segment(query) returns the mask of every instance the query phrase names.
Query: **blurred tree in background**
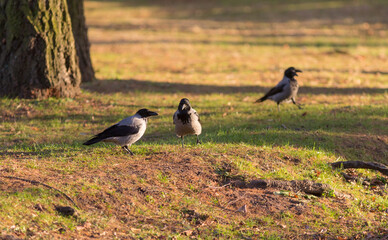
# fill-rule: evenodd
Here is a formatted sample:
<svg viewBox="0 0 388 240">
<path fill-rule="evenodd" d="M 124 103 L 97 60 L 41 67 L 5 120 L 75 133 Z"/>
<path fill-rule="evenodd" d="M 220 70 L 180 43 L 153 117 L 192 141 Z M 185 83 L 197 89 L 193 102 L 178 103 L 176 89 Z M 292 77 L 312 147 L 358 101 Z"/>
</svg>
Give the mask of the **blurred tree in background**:
<svg viewBox="0 0 388 240">
<path fill-rule="evenodd" d="M 85 65 L 85 53 L 89 54 L 89 44 L 87 40 L 86 30 L 83 13 L 83 1 L 69 1 L 76 10 L 69 10 L 67 0 L 34 1 L 30 0 L 0 0 L 0 95 L 12 97 L 31 98 L 46 98 L 51 96 L 60 97 L 74 97 L 79 91 L 82 73 L 86 72 L 85 76 L 90 76 L 85 81 L 95 79 L 89 55 L 87 59 L 89 63 Z M 77 51 L 72 29 L 72 16 L 74 21 L 76 37 L 80 39 Z M 80 68 L 89 68 L 80 72 Z M 79 59 L 76 52 L 82 55 Z"/>
</svg>

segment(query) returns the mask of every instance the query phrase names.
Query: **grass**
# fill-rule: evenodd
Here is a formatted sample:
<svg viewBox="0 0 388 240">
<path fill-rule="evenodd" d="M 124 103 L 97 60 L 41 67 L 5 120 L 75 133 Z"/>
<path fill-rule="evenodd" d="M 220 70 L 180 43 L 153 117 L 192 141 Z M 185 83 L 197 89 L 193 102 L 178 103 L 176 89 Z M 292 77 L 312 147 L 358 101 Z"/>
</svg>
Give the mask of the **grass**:
<svg viewBox="0 0 388 240">
<path fill-rule="evenodd" d="M 27 100 L 21 99 L 0 99 L 0 174 L 16 176 L 41 181 L 60 189 L 74 199 L 80 207 L 75 216 L 65 217 L 55 212 L 54 205 L 72 205 L 52 190 L 22 182 L 0 179 L 0 232 L 24 238 L 50 239 L 55 238 L 135 238 L 212 239 L 216 238 L 271 239 L 362 238 L 387 235 L 388 200 L 385 177 L 377 172 L 362 169 L 347 173 L 365 178 L 381 180 L 376 186 L 363 185 L 363 181 L 349 183 L 344 180 L 340 170 L 332 170 L 327 163 L 342 160 L 375 161 L 388 164 L 388 125 L 387 20 L 383 11 L 388 5 L 383 1 L 307 1 L 303 0 L 260 2 L 248 0 L 240 1 L 118 1 L 85 1 L 85 7 L 93 62 L 98 81 L 82 85 L 82 94 L 74 99 Z M 150 119 L 146 135 L 131 148 L 136 155 L 131 158 L 119 147 L 104 143 L 89 147 L 81 145 L 88 137 L 145 107 L 158 112 L 159 116 Z M 244 189 L 222 185 L 231 180 L 259 179 L 310 180 L 330 185 L 332 190 L 322 197 L 316 198 L 297 193 L 277 194 L 278 189 Z M 284 103 L 279 114 L 274 102 L 252 103 L 281 79 L 284 69 L 293 66 L 304 70 L 297 79 L 301 86 L 298 101 L 304 105 L 303 111 Z M 173 131 L 172 115 L 182 97 L 187 97 L 199 113 L 203 124 L 202 145 L 195 145 L 195 137 L 186 137 L 186 148 L 182 149 Z M 236 212 L 243 205 L 247 206 L 247 213 Z"/>
</svg>

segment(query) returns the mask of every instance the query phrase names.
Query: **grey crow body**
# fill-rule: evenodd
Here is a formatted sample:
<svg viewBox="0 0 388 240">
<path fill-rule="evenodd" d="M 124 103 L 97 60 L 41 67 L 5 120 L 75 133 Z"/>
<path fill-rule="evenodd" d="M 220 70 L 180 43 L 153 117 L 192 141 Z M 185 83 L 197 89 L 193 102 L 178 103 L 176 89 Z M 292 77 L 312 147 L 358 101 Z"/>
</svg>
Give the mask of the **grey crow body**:
<svg viewBox="0 0 388 240">
<path fill-rule="evenodd" d="M 173 118 L 173 122 L 175 125 L 175 129 L 176 135 L 182 139 L 182 147 L 184 147 L 184 136 L 189 135 L 196 135 L 197 137 L 197 144 L 201 143 L 198 136 L 201 134 L 202 129 L 199 116 L 195 109 L 192 108 L 188 99 L 187 98 L 183 98 L 180 102 L 178 108 L 178 110 L 174 113 Z"/>
<path fill-rule="evenodd" d="M 261 98 L 256 101 L 256 103 L 258 102 L 262 102 L 268 99 L 275 101 L 277 104 L 278 110 L 279 112 L 279 104 L 282 102 L 287 102 L 291 101 L 297 106 L 301 109 L 300 105 L 295 102 L 295 100 L 299 87 L 297 80 L 293 77 L 298 76 L 296 72 L 301 72 L 303 71 L 293 68 L 295 67 L 291 67 L 285 70 L 283 79 L 273 88 L 266 94 Z"/>
<path fill-rule="evenodd" d="M 129 148 L 132 144 L 139 140 L 144 134 L 146 130 L 147 121 L 147 117 L 159 115 L 155 112 L 150 111 L 147 109 L 140 109 L 136 114 L 130 117 L 126 118 L 122 120 L 116 124 L 106 129 L 102 132 L 98 134 L 93 138 L 82 144 L 91 145 L 101 141 L 106 142 L 112 142 L 120 146 L 130 154 L 133 155 L 133 152 Z"/>
</svg>

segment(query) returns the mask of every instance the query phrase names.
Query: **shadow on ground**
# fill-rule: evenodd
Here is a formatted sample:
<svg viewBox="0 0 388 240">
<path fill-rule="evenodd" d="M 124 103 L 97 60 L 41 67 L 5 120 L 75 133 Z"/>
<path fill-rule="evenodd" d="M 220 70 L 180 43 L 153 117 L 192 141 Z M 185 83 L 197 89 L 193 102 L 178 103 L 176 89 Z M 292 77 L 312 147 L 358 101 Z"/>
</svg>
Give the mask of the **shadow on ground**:
<svg viewBox="0 0 388 240">
<path fill-rule="evenodd" d="M 104 94 L 121 93 L 128 93 L 140 91 L 145 92 L 170 93 L 188 93 L 193 94 L 232 93 L 262 93 L 267 91 L 271 88 L 254 85 L 240 86 L 224 86 L 182 83 L 158 82 L 147 80 L 130 79 L 128 80 L 100 80 L 90 84 L 84 84 L 83 89 L 90 91 Z M 335 95 L 372 94 L 381 94 L 388 92 L 388 88 L 342 88 L 320 87 L 316 87 L 302 86 L 299 91 L 300 94 L 313 94 L 320 95 L 318 94 Z"/>
<path fill-rule="evenodd" d="M 163 12 L 162 16 L 166 18 L 179 19 L 198 19 L 220 21 L 254 21 L 276 23 L 280 23 L 296 21 L 304 22 L 313 21 L 317 22 L 317 20 L 335 23 L 342 23 L 353 24 L 369 22 L 370 23 L 388 23 L 388 19 L 383 16 L 387 16 L 387 1 L 311 1 L 307 0 L 283 1 L 256 1 L 252 0 L 236 1 L 227 1 L 223 0 L 215 1 L 201 1 L 155 0 L 118 0 L 114 1 L 98 0 L 94 0 L 100 2 L 116 2 L 122 7 L 154 7 L 159 9 L 159 12 Z"/>
<path fill-rule="evenodd" d="M 210 115 L 220 115 L 223 109 L 213 109 L 202 114 L 203 133 L 200 137 L 204 145 L 208 142 L 219 144 L 244 144 L 252 146 L 291 146 L 333 153 L 347 160 L 376 161 L 387 164 L 388 154 L 388 139 L 384 133 L 384 126 L 388 126 L 388 122 L 384 119 L 374 118 L 381 113 L 373 108 L 352 108 L 329 110 L 325 113 L 309 112 L 306 116 L 302 116 L 303 111 L 291 108 L 285 109 L 279 117 L 269 112 L 268 118 L 246 117 L 240 119 L 236 116 L 228 116 L 216 121 L 209 120 Z M 59 155 L 63 152 L 78 152 L 87 151 L 96 147 L 101 147 L 101 143 L 91 147 L 79 147 L 94 134 L 113 124 L 112 119 L 118 119 L 118 116 L 107 115 L 96 115 L 93 120 L 86 121 L 88 125 L 94 125 L 88 130 L 80 130 L 82 127 L 72 132 L 57 135 L 52 132 L 46 132 L 49 140 L 42 139 L 38 142 L 32 138 L 13 142 L 12 139 L 18 140 L 17 136 L 9 136 L 11 140 L 6 145 L 0 157 L 21 156 L 27 157 L 32 156 Z M 145 144 L 149 145 L 173 145 L 180 146 L 180 140 L 174 135 L 172 122 L 166 128 L 164 122 L 151 122 L 144 137 L 135 145 L 135 149 Z M 91 119 L 91 115 L 85 114 L 73 114 L 66 117 L 66 121 L 76 122 L 82 126 L 86 119 Z M 33 117 L 34 121 L 38 120 L 50 125 L 51 121 L 58 118 L 54 115 Z M 186 144 L 193 145 L 196 137 L 186 137 Z M 20 150 L 14 152 L 15 145 L 26 149 L 27 153 Z M 250 115 L 241 108 L 240 114 L 245 117 Z M 28 123 L 29 119 L 21 119 L 20 121 Z M 35 146 L 36 150 L 30 150 L 31 146 Z M 53 146 L 46 151 L 47 145 Z M 118 146 L 117 151 L 122 151 Z"/>
<path fill-rule="evenodd" d="M 361 44 L 358 42 L 348 42 L 340 43 L 326 40 L 310 42 L 296 42 L 273 40 L 267 40 L 260 39 L 256 41 L 231 41 L 221 40 L 223 41 L 215 40 L 178 40 L 160 39 L 152 40 L 148 40 L 142 39 L 144 40 L 91 40 L 91 45 L 110 45 L 133 44 L 195 44 L 220 45 L 243 46 L 247 45 L 256 46 L 276 46 L 280 47 L 284 46 L 297 47 L 325 47 L 342 48 L 355 47 Z M 363 42 L 361 45 L 369 47 L 384 47 L 388 46 L 388 43 L 384 42 Z M 276 35 L 275 37 L 281 38 L 281 36 Z M 292 35 L 288 37 L 293 37 Z"/>
</svg>

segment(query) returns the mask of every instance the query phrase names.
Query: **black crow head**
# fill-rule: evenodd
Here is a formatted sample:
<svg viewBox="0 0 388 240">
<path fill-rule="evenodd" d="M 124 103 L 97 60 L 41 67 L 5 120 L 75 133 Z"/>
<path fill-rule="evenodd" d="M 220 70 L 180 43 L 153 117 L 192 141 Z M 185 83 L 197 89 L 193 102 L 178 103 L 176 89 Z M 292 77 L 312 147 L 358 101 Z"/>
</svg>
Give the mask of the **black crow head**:
<svg viewBox="0 0 388 240">
<path fill-rule="evenodd" d="M 297 74 L 297 72 L 303 72 L 301 71 L 302 70 L 296 69 L 293 67 L 289 67 L 289 68 L 285 70 L 284 75 L 289 78 L 291 79 L 295 76 L 299 76 Z"/>
<path fill-rule="evenodd" d="M 186 109 L 187 111 L 191 109 L 191 106 L 189 100 L 187 98 L 183 98 L 183 100 L 182 98 L 179 104 L 178 109 L 179 110 L 181 110 Z"/>
<path fill-rule="evenodd" d="M 159 115 L 155 112 L 153 112 L 149 110 L 144 108 L 145 109 L 142 109 L 138 110 L 136 114 L 139 114 L 142 118 L 146 118 L 151 116 L 155 116 Z"/>
</svg>

